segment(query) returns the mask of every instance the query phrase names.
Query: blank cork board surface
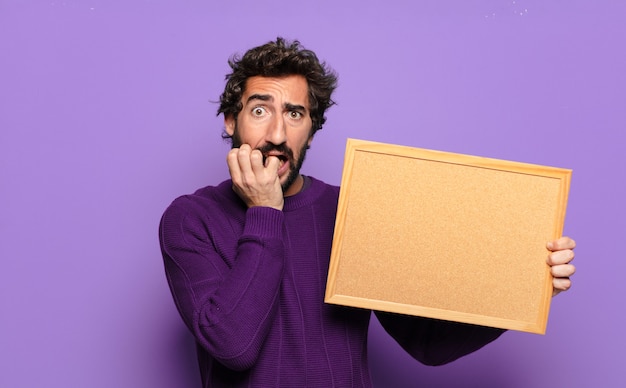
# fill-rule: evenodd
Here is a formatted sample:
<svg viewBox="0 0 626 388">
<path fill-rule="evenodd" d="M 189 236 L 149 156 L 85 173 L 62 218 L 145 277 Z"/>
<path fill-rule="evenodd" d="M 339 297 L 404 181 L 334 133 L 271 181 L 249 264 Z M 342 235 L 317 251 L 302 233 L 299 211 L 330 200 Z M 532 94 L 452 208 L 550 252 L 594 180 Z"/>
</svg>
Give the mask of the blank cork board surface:
<svg viewBox="0 0 626 388">
<path fill-rule="evenodd" d="M 552 280 L 546 260 L 548 253 L 545 243 L 561 236 L 572 170 L 379 143 L 348 139 L 325 300 L 330 303 L 536 333 L 545 334 L 552 291 Z"/>
</svg>

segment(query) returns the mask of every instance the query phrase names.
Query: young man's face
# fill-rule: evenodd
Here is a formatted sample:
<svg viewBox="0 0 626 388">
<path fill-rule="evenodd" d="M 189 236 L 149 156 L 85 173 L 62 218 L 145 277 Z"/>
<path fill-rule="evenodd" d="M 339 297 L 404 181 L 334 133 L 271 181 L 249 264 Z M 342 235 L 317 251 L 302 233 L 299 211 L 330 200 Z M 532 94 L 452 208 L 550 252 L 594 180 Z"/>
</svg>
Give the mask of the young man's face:
<svg viewBox="0 0 626 388">
<path fill-rule="evenodd" d="M 295 75 L 277 78 L 256 76 L 248 79 L 241 101 L 242 109 L 236 118 L 231 115 L 225 118 L 225 128 L 227 133 L 232 136 L 233 147 L 237 148 L 246 143 L 253 148 L 260 149 L 264 156 L 273 155 L 280 159 L 280 165 L 278 173 L 285 196 L 292 195 L 299 191 L 302 183 L 300 179 L 299 171 L 302 164 L 308 147 L 313 139 L 307 81 L 303 76 Z"/>
</svg>

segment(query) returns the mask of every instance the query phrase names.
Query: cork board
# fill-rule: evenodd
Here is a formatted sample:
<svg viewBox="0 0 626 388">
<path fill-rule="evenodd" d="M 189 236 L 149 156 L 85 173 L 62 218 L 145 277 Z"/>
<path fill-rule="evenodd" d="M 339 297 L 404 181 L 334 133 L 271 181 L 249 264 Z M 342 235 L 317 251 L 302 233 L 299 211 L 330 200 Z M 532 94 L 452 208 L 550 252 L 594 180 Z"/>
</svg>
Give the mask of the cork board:
<svg viewBox="0 0 626 388">
<path fill-rule="evenodd" d="M 468 323 L 541 334 L 545 333 L 552 291 L 552 280 L 546 260 L 548 253 L 545 243 L 562 235 L 571 170 L 465 155 L 348 139 L 325 300 L 329 303 Z"/>
</svg>

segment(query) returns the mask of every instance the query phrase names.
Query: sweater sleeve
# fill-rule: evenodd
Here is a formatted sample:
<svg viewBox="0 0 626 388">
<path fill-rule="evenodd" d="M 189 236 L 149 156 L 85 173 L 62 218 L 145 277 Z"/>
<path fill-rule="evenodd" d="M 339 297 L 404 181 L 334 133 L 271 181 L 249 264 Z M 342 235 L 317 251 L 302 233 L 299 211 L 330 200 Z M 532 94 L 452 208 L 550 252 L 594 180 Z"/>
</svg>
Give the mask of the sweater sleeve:
<svg viewBox="0 0 626 388">
<path fill-rule="evenodd" d="M 392 336 L 407 353 L 417 360 L 426 365 L 444 365 L 479 349 L 498 338 L 505 330 L 440 320 L 380 312 L 376 312 L 376 316 L 386 332 Z"/>
<path fill-rule="evenodd" d="M 176 202 L 167 209 L 162 218 L 159 230 L 161 247 L 167 279 L 176 305 L 183 319 L 199 343 L 211 356 L 230 369 L 243 370 L 250 368 L 256 361 L 276 314 L 284 261 L 283 230 L 283 212 L 268 208 L 251 208 L 246 211 L 244 229 L 237 243 L 236 252 L 225 254 L 216 248 L 224 241 L 218 241 L 210 228 L 232 228 L 227 223 L 216 221 L 217 225 L 213 225 Z"/>
</svg>

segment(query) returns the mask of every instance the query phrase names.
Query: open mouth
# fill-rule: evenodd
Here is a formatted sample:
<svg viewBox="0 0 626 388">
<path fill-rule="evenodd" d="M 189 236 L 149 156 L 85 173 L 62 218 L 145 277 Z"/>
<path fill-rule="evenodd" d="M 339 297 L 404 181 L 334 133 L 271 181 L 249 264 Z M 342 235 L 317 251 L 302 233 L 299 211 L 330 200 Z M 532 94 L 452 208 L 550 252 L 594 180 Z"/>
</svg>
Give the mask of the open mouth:
<svg viewBox="0 0 626 388">
<path fill-rule="evenodd" d="M 269 156 L 273 156 L 278 158 L 280 162 L 280 166 L 281 166 L 288 161 L 288 157 L 286 155 L 280 154 L 263 154 L 263 164 L 266 165 L 267 159 Z"/>
</svg>

